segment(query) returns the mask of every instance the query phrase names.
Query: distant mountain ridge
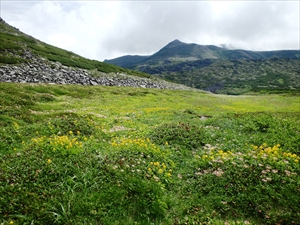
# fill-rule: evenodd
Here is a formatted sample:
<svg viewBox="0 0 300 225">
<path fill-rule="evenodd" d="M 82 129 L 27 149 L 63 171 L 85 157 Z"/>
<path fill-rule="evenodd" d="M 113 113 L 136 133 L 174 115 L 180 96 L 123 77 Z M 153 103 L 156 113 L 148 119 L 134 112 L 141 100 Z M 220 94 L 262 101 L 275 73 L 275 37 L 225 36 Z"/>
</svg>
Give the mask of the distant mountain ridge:
<svg viewBox="0 0 300 225">
<path fill-rule="evenodd" d="M 210 45 L 187 44 L 178 40 L 174 40 L 152 55 L 146 56 L 124 56 L 109 60 L 105 60 L 104 62 L 147 73 L 153 76 L 189 86 L 217 93 L 236 94 L 240 94 L 255 90 L 300 90 L 300 50 L 254 51 L 238 49 L 228 49 Z"/>
<path fill-rule="evenodd" d="M 300 59 L 300 50 L 287 50 L 265 51 L 254 51 L 238 49 L 233 50 L 219 47 L 212 45 L 200 45 L 192 43 L 187 44 L 180 41 L 176 39 L 168 44 L 157 52 L 152 55 L 146 56 L 137 56 L 139 55 L 131 56 L 132 55 L 123 56 L 113 59 L 108 60 L 104 60 L 104 62 L 120 66 L 127 68 L 133 68 L 143 63 L 156 62 L 163 60 L 180 61 L 182 62 L 187 61 L 193 61 L 207 59 L 231 60 L 244 59 L 260 59 L 283 58 Z"/>
</svg>

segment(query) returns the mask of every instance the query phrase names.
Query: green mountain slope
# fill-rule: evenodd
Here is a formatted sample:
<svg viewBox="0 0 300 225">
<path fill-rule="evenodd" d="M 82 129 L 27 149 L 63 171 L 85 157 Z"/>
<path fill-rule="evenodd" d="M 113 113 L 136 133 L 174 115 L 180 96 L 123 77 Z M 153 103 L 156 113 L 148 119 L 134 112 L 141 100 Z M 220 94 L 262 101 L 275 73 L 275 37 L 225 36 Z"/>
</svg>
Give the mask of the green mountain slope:
<svg viewBox="0 0 300 225">
<path fill-rule="evenodd" d="M 28 61 L 24 59 L 24 55 L 28 50 L 32 53 L 40 56 L 51 61 L 59 62 L 65 66 L 78 68 L 92 70 L 96 70 L 100 72 L 109 73 L 111 72 L 118 73 L 118 72 L 133 75 L 145 77 L 149 77 L 149 75 L 144 73 L 127 69 L 122 68 L 118 66 L 113 65 L 97 61 L 98 60 L 91 60 L 80 56 L 70 51 L 59 48 L 53 46 L 40 41 L 22 32 L 6 23 L 3 19 L 0 18 L 0 65 L 7 64 L 16 64 Z"/>
<path fill-rule="evenodd" d="M 141 58 L 135 57 L 135 61 L 129 61 L 127 56 L 105 61 L 116 65 L 120 64 L 124 67 L 148 73 L 154 76 L 193 87 L 210 91 L 217 93 L 240 94 L 252 90 L 285 90 L 300 89 L 300 50 L 262 51 L 230 50 L 211 45 L 206 45 L 188 44 L 175 40 L 167 45 L 156 53 L 150 56 Z"/>
<path fill-rule="evenodd" d="M 193 61 L 207 59 L 232 60 L 233 59 L 260 59 L 283 58 L 293 58 L 300 59 L 300 50 L 290 50 L 268 51 L 260 51 L 236 50 L 231 50 L 211 45 L 207 45 L 189 44 L 181 42 L 178 40 L 174 40 L 154 54 L 150 56 L 124 56 L 117 58 L 109 60 L 104 61 L 115 65 L 121 65 L 127 68 L 132 68 L 151 63 L 155 62 L 158 63 L 163 60 L 174 62 Z"/>
<path fill-rule="evenodd" d="M 146 67 L 140 68 L 143 70 L 154 74 L 152 75 L 197 88 L 202 89 L 216 93 L 237 94 L 241 94 L 250 91 L 273 90 L 300 90 L 300 61 L 297 59 L 281 59 L 276 58 L 272 59 L 258 59 L 220 60 L 213 60 L 209 59 L 190 62 L 184 62 L 176 64 L 157 66 L 156 68 Z"/>
</svg>

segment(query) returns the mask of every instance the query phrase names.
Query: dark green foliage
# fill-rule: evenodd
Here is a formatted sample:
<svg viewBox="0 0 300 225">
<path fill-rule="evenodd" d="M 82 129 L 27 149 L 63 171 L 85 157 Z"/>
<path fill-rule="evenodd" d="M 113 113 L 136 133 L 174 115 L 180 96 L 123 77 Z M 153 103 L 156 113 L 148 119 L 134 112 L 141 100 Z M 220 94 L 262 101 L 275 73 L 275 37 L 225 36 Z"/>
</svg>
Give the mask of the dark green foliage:
<svg viewBox="0 0 300 225">
<path fill-rule="evenodd" d="M 171 145 L 178 145 L 188 149 L 198 148 L 202 146 L 203 144 L 203 134 L 200 128 L 196 126 L 191 125 L 187 123 L 181 123 L 181 122 L 177 124 L 163 124 L 155 128 L 149 135 L 150 139 L 155 143 L 162 145 L 166 144 L 166 142 Z"/>
<path fill-rule="evenodd" d="M 14 34 L 7 33 L 1 32 L 0 39 L 1 42 L 0 47 L 0 52 L 3 51 L 13 51 L 22 50 L 25 44 L 31 44 L 35 43 L 35 40 L 22 35 L 22 36 Z"/>
<path fill-rule="evenodd" d="M 15 64 L 23 62 L 25 62 L 27 61 L 21 58 L 11 57 L 4 56 L 0 56 L 0 63 L 7 64 Z"/>
<path fill-rule="evenodd" d="M 53 117 L 46 120 L 44 123 L 46 125 L 50 128 L 49 131 L 54 134 L 66 135 L 71 131 L 75 134 L 79 131 L 82 135 L 86 135 L 89 136 L 95 134 L 96 132 L 92 116 L 80 116 L 74 113 L 63 113 L 59 114 L 53 115 Z"/>
</svg>

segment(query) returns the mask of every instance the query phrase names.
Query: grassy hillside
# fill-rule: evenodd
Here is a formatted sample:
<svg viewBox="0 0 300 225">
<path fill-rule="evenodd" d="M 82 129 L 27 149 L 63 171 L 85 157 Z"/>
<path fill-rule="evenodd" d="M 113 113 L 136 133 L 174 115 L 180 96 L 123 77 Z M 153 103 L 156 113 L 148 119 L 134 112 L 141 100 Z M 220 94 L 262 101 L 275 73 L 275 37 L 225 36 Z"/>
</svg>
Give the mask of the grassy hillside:
<svg viewBox="0 0 300 225">
<path fill-rule="evenodd" d="M 24 62 L 30 62 L 30 60 L 25 57 L 27 50 L 34 54 L 54 62 L 59 62 L 65 66 L 85 69 L 92 70 L 96 70 L 100 72 L 108 73 L 112 72 L 116 73 L 118 72 L 133 75 L 144 77 L 149 77 L 149 75 L 145 73 L 122 68 L 120 67 L 105 63 L 95 60 L 91 60 L 80 56 L 72 52 L 59 48 L 53 46 L 40 41 L 30 36 L 25 34 L 1 20 L 0 21 L 0 65 L 9 64 L 16 64 Z"/>
<path fill-rule="evenodd" d="M 300 99 L 298 94 L 231 96 L 207 94 L 196 92 L 96 86 L 22 84 L 0 83 L 0 224 L 167 224 L 300 224 L 300 210 L 299 187 L 300 161 Z"/>
</svg>

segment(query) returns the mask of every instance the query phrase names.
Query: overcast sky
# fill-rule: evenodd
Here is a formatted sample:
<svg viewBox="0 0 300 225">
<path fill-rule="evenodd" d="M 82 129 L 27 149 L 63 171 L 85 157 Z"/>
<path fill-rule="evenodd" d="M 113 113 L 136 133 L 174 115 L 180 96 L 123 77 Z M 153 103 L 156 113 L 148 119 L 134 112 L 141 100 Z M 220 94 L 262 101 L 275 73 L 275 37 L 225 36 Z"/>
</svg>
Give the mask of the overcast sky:
<svg viewBox="0 0 300 225">
<path fill-rule="evenodd" d="M 264 50 L 300 49 L 299 38 L 299 16 L 300 6 L 298 0 L 290 1 L 239 0 L 231 1 L 144 1 L 63 1 L 32 1 L 0 0 L 0 16 L 8 23 L 18 28 L 22 31 L 42 41 L 74 52 L 85 57 L 101 61 L 129 54 L 149 55 L 156 52 L 170 42 L 176 39 L 186 43 L 209 44 L 234 48 L 253 50 L 257 51 Z"/>
</svg>

